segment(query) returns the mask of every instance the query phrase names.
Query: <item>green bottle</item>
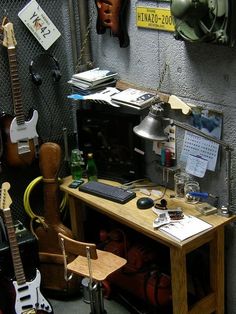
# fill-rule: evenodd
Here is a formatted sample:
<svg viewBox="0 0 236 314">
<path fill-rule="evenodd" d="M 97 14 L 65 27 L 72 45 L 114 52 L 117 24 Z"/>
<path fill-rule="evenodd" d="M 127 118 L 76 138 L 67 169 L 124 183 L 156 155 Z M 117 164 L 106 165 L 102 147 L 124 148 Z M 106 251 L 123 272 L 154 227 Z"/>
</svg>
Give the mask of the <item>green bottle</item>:
<svg viewBox="0 0 236 314">
<path fill-rule="evenodd" d="M 79 149 L 73 149 L 71 153 L 71 159 L 70 166 L 72 178 L 73 180 L 77 180 L 82 178 L 81 158 L 81 157 Z"/>
<path fill-rule="evenodd" d="M 86 170 L 88 181 L 97 181 L 98 177 L 97 176 L 97 168 L 95 162 L 93 158 L 93 154 L 91 153 L 89 153 L 88 156 Z"/>
</svg>

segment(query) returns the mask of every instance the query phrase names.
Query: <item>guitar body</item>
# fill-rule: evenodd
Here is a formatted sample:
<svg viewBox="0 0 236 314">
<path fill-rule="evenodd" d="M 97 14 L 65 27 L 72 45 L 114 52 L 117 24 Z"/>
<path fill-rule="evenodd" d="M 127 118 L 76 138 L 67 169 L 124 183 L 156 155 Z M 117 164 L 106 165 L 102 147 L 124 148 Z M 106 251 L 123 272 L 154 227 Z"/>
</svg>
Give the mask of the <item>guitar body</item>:
<svg viewBox="0 0 236 314">
<path fill-rule="evenodd" d="M 36 153 L 36 148 L 35 143 L 33 138 L 28 140 L 22 141 L 24 140 L 19 140 L 16 142 L 12 142 L 11 138 L 11 130 L 16 128 L 15 118 L 10 115 L 5 114 L 1 118 L 2 139 L 4 148 L 4 153 L 3 157 L 5 161 L 9 166 L 14 167 L 22 167 L 26 166 L 31 165 L 35 158 Z M 28 125 L 28 122 L 25 122 L 29 132 L 32 128 L 32 126 L 29 127 L 29 125 L 37 123 L 36 118 L 37 120 L 38 114 L 35 110 L 33 116 L 31 119 L 32 123 Z M 22 153 L 24 154 L 19 154 L 20 145 L 24 150 L 29 147 L 28 152 Z M 14 138 L 18 137 L 17 136 L 15 130 L 14 132 Z M 24 129 L 22 132 L 26 132 Z M 21 134 L 21 131 L 17 132 Z"/>
<path fill-rule="evenodd" d="M 34 109 L 31 119 L 25 122 L 25 118 L 23 108 L 22 96 L 20 82 L 16 52 L 15 45 L 16 47 L 16 40 L 14 35 L 13 24 L 5 17 L 0 28 L 0 32 L 4 31 L 4 38 L 2 42 L 3 46 L 7 47 L 12 91 L 12 100 L 14 107 L 14 117 L 7 116 L 3 116 L 2 121 L 3 127 L 3 131 L 5 131 L 5 140 L 6 146 L 5 159 L 7 164 L 14 167 L 25 166 L 29 166 L 36 157 L 35 150 L 38 145 L 38 135 L 36 130 L 36 126 L 38 119 L 38 112 Z"/>
<path fill-rule="evenodd" d="M 44 298 L 40 291 L 41 276 L 39 270 L 36 270 L 36 277 L 31 281 L 21 285 L 18 285 L 17 281 L 13 281 L 13 283 L 15 290 L 16 294 L 15 303 L 15 313 L 18 314 L 24 313 L 25 310 L 34 308 L 37 311 L 34 313 L 53 313 L 52 307 L 51 306 L 48 301 Z"/>
<path fill-rule="evenodd" d="M 42 294 L 40 290 L 41 276 L 39 270 L 36 269 L 36 277 L 31 281 L 26 282 L 22 285 L 18 285 L 17 281 L 4 278 L 1 278 L 1 291 L 3 288 L 3 295 L 0 297 L 4 297 L 2 307 L 0 310 L 0 314 L 23 314 L 21 313 L 28 314 L 49 314 L 47 313 L 53 314 L 53 309 L 51 305 L 48 301 Z"/>
<path fill-rule="evenodd" d="M 3 299 L 5 309 L 2 310 L 3 314 L 40 314 L 53 313 L 53 310 L 50 304 L 43 296 L 40 290 L 41 276 L 39 270 L 35 268 L 35 274 L 34 279 L 27 281 L 21 257 L 18 243 L 10 209 L 11 201 L 8 191 L 10 189 L 10 185 L 7 181 L 2 184 L 0 199 L 0 207 L 2 211 L 10 248 L 14 271 L 14 276 L 16 278 L 12 281 L 5 279 L 0 281 L 1 287 L 1 295 L 2 291 L 6 296 L 4 301 Z M 2 294 L 0 300 L 2 304 Z M 2 277 L 1 271 L 0 276 Z"/>
</svg>

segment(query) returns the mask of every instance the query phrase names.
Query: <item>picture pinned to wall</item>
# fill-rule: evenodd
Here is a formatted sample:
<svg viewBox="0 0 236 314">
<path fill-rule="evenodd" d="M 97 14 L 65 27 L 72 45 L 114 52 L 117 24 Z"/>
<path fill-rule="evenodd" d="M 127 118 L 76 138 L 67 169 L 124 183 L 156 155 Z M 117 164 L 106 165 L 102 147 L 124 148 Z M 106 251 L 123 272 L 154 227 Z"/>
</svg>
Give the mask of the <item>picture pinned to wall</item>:
<svg viewBox="0 0 236 314">
<path fill-rule="evenodd" d="M 168 137 L 168 141 L 163 142 L 153 141 L 153 150 L 156 154 L 161 156 L 161 165 L 169 167 L 174 165 L 175 164 L 176 154 L 176 146 L 175 142 L 176 132 L 176 127 L 174 126 L 169 125 L 164 129 L 164 133 L 169 136 Z"/>
<path fill-rule="evenodd" d="M 205 174 L 206 170 L 215 171 L 216 166 L 218 157 L 219 148 L 219 144 L 213 142 L 203 138 L 186 130 L 184 140 L 183 147 L 180 158 L 181 161 L 186 162 L 186 171 L 191 174 L 202 178 Z M 192 114 L 192 119 L 191 124 L 198 129 L 207 134 L 218 139 L 221 139 L 223 117 L 221 113 L 216 112 L 212 110 L 200 109 L 199 108 L 194 112 Z"/>
</svg>

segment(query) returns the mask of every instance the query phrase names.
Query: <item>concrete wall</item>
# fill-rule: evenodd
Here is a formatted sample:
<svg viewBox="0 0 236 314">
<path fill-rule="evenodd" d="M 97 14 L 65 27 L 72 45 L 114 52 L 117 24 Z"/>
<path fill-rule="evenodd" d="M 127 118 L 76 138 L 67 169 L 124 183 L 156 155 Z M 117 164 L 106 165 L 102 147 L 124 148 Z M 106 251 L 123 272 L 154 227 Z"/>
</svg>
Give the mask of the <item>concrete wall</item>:
<svg viewBox="0 0 236 314">
<path fill-rule="evenodd" d="M 96 35 L 96 20 L 97 14 L 93 0 L 90 4 L 90 16 L 93 16 L 91 32 L 92 50 L 94 63 L 102 68 L 107 68 L 118 71 L 121 79 L 147 88 L 157 89 L 162 92 L 175 95 L 188 102 L 223 112 L 223 139 L 235 147 L 236 139 L 235 125 L 236 121 L 236 47 L 232 48 L 203 43 L 194 44 L 175 40 L 172 33 L 147 29 L 137 28 L 135 9 L 137 5 L 146 6 L 162 7 L 167 4 L 151 1 L 130 1 L 128 16 L 128 31 L 130 39 L 130 45 L 126 48 L 120 48 L 118 38 L 111 37 L 108 29 L 105 35 Z M 236 286 L 235 277 L 233 268 L 236 262 L 235 257 L 236 235 L 234 225 L 228 227 L 226 263 L 227 267 L 227 305 L 229 314 L 236 313 L 236 301 L 233 296 Z M 204 179 L 200 181 L 202 191 L 206 191 L 219 195 L 222 203 L 224 202 L 226 193 L 225 184 L 225 155 L 222 151 L 219 169 L 215 172 L 208 171 Z M 235 201 L 236 177 L 235 152 L 233 152 L 232 179 L 233 209 L 236 210 Z M 157 169 L 153 169 L 149 165 L 147 172 L 153 180 L 161 176 Z M 180 153 L 183 136 L 183 132 L 178 131 L 177 149 Z M 155 157 L 152 152 L 151 145 L 149 145 L 146 152 L 147 160 L 151 160 Z M 169 66 L 161 85 L 160 81 L 165 63 Z M 179 112 L 171 114 L 177 119 L 184 119 Z"/>
</svg>

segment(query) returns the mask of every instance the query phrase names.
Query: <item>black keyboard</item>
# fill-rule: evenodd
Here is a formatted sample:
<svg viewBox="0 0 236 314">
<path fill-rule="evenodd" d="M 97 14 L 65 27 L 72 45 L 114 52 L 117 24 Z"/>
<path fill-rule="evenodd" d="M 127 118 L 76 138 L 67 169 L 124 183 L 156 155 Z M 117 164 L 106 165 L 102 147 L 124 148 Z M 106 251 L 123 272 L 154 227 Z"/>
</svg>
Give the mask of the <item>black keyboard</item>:
<svg viewBox="0 0 236 314">
<path fill-rule="evenodd" d="M 86 183 L 85 183 L 79 187 L 79 190 L 83 192 L 107 199 L 115 202 L 123 204 L 136 197 L 136 193 L 132 191 L 128 190 L 125 190 L 119 187 L 112 186 L 101 182 L 94 181 L 90 181 Z"/>
</svg>

